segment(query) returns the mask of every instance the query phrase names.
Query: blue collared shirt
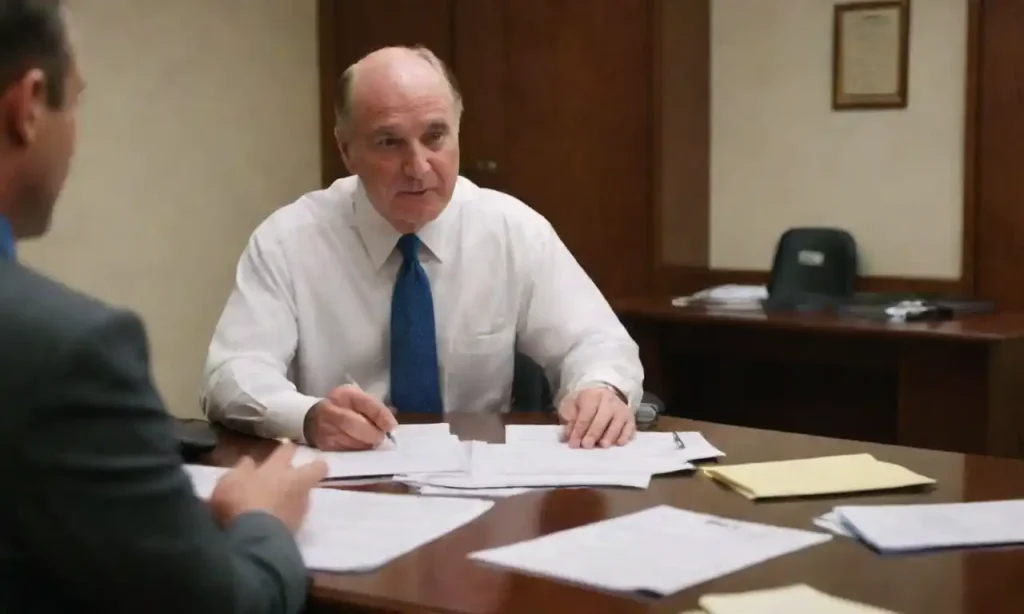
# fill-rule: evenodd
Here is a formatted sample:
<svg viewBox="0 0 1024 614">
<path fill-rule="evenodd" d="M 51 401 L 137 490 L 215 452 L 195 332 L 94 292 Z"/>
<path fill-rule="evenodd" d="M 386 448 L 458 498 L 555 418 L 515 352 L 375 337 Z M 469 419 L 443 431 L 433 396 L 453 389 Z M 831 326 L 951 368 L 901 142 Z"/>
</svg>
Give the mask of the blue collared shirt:
<svg viewBox="0 0 1024 614">
<path fill-rule="evenodd" d="M 16 252 L 15 241 L 12 227 L 8 221 L 4 216 L 0 215 L 0 259 L 12 260 L 16 260 Z"/>
</svg>

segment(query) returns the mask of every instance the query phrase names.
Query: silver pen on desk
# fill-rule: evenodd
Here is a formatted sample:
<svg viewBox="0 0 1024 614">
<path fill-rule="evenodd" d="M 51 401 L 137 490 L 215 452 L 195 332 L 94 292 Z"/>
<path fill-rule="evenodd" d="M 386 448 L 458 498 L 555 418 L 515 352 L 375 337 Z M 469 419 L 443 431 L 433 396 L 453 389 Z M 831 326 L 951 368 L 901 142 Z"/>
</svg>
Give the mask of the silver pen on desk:
<svg viewBox="0 0 1024 614">
<path fill-rule="evenodd" d="M 363 390 L 363 389 L 355 380 L 351 375 L 346 372 L 342 375 L 345 379 L 347 384 Z M 384 432 L 385 435 L 390 442 L 397 447 L 397 442 L 395 438 L 391 432 Z"/>
<path fill-rule="evenodd" d="M 676 443 L 677 447 L 681 449 L 685 449 L 685 444 L 682 439 L 677 432 L 673 431 L 672 434 L 675 443 Z"/>
</svg>

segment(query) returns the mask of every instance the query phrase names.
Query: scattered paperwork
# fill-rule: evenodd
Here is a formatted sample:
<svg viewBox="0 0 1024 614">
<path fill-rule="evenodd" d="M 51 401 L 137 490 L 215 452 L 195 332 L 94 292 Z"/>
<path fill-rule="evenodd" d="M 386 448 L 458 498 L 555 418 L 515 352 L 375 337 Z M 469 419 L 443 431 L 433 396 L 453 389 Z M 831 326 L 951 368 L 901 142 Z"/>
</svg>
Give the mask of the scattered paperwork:
<svg viewBox="0 0 1024 614">
<path fill-rule="evenodd" d="M 474 520 L 492 507 L 494 502 L 469 498 L 437 498 L 318 488 L 311 491 L 308 515 L 296 537 L 301 554 L 308 569 L 317 571 L 356 572 L 375 569 Z M 185 468 L 199 497 L 209 498 L 217 479 L 228 469 L 186 464 Z"/>
<path fill-rule="evenodd" d="M 838 506 L 829 513 L 813 520 L 816 525 L 837 534 L 856 539 L 883 553 L 914 552 L 945 548 L 981 547 L 1024 543 L 1024 500 L 960 503 L 858 506 Z"/>
<path fill-rule="evenodd" d="M 395 476 L 396 480 L 415 486 L 470 490 L 539 487 L 610 487 L 647 488 L 653 475 L 693 470 L 692 461 L 716 458 L 725 455 L 697 432 L 679 432 L 684 447 L 679 447 L 672 434 L 665 432 L 640 432 L 628 445 L 586 449 L 571 448 L 561 439 L 562 427 L 555 425 L 511 425 L 506 427 L 505 444 L 493 444 L 477 441 L 467 442 L 468 471 L 414 471 Z M 430 488 L 420 491 L 425 494 L 444 494 Z"/>
<path fill-rule="evenodd" d="M 933 484 L 935 480 L 915 473 L 899 465 L 878 461 L 868 453 L 816 458 L 710 467 L 702 469 L 705 475 L 726 484 L 749 499 L 817 495 L 882 490 Z"/>
<path fill-rule="evenodd" d="M 692 461 L 712 459 L 725 456 L 723 452 L 707 441 L 701 433 L 690 431 L 677 433 L 684 446 L 679 447 L 671 432 L 647 432 L 637 432 L 632 441 L 619 449 L 628 450 L 630 454 L 655 456 L 662 455 Z M 505 444 L 536 443 L 557 444 L 563 447 L 567 445 L 562 439 L 563 427 L 558 425 L 508 425 L 505 429 Z"/>
<path fill-rule="evenodd" d="M 395 443 L 385 439 L 376 449 L 361 451 L 327 452 L 304 446 L 299 446 L 293 461 L 296 466 L 304 464 L 321 457 L 328 465 L 328 479 L 400 474 L 410 472 L 432 472 L 465 471 L 470 467 L 466 446 L 455 435 L 451 434 L 447 423 L 420 425 L 399 425 L 393 432 Z"/>
<path fill-rule="evenodd" d="M 702 611 L 694 614 L 884 614 L 895 614 L 894 612 L 829 595 L 804 584 L 797 584 L 783 587 L 730 594 L 709 594 L 698 599 Z"/>
<path fill-rule="evenodd" d="M 664 596 L 740 570 L 773 558 L 828 541 L 831 535 L 741 521 L 693 512 L 663 505 L 627 515 L 586 525 L 506 546 L 474 552 L 469 555 L 472 559 L 524 572 L 615 591 L 641 591 Z"/>
</svg>

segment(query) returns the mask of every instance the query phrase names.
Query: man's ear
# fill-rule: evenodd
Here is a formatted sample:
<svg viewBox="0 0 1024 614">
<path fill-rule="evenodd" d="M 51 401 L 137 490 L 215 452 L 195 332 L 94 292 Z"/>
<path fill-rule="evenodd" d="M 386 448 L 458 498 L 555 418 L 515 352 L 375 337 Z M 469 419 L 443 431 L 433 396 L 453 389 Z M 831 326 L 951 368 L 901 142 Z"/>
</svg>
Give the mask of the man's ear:
<svg viewBox="0 0 1024 614">
<path fill-rule="evenodd" d="M 334 134 L 336 143 L 343 162 L 347 167 L 349 162 L 350 154 L 350 145 L 347 137 L 341 128 L 336 126 L 334 130 Z"/>
<path fill-rule="evenodd" d="M 4 130 L 15 144 L 22 146 L 30 145 L 36 140 L 41 126 L 41 121 L 46 101 L 46 76 L 40 69 L 31 69 L 23 75 L 21 79 L 10 86 L 0 97 L 0 102 L 5 120 Z"/>
</svg>

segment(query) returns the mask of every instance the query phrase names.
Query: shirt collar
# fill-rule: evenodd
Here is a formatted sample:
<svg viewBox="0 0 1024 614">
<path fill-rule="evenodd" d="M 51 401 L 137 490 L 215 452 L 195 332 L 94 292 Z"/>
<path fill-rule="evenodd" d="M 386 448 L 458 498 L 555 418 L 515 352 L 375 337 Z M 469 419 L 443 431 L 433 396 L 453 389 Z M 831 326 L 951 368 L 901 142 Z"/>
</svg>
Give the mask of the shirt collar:
<svg viewBox="0 0 1024 614">
<path fill-rule="evenodd" d="M 0 260 L 16 260 L 16 245 L 12 227 L 9 222 L 4 216 L 0 215 Z"/>
<path fill-rule="evenodd" d="M 375 270 L 379 271 L 394 250 L 401 235 L 376 209 L 369 200 L 362 181 L 358 181 L 353 200 L 352 226 L 357 230 L 365 245 Z M 416 233 L 424 246 L 435 259 L 442 263 L 453 255 L 452 251 L 454 246 L 453 237 L 458 216 L 457 208 L 464 192 L 463 179 L 459 178 L 452 199 L 437 218 L 423 227 Z"/>
</svg>

